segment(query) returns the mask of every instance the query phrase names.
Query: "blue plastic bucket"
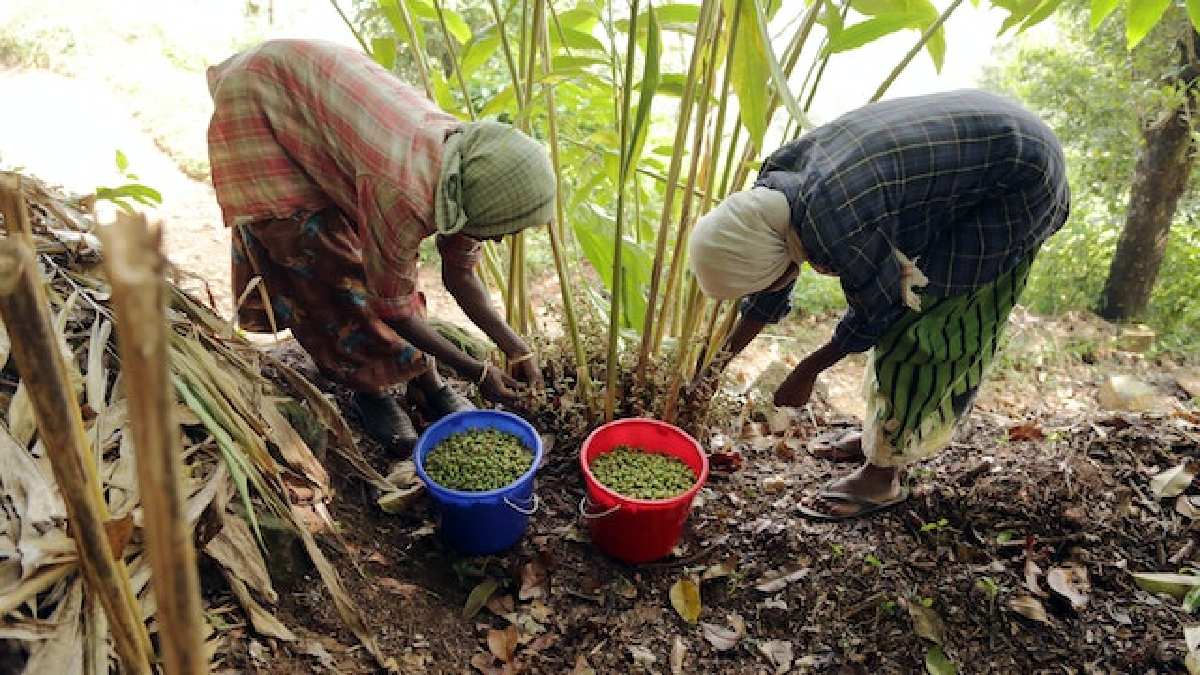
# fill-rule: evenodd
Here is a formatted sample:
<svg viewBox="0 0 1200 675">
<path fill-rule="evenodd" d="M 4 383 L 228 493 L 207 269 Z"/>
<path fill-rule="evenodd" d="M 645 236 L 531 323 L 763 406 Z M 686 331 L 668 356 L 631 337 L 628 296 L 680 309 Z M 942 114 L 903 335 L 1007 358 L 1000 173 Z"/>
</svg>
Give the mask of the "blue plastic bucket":
<svg viewBox="0 0 1200 675">
<path fill-rule="evenodd" d="M 521 538 L 527 528 L 529 516 L 536 511 L 538 504 L 534 492 L 536 471 L 542 461 L 543 449 L 540 437 L 534 428 L 523 419 L 511 413 L 489 410 L 473 410 L 450 414 L 429 427 L 421 436 L 414 451 L 415 470 L 425 484 L 436 508 L 439 532 L 445 542 L 462 553 L 472 555 L 492 554 L 510 548 Z M 480 492 L 453 490 L 438 484 L 427 475 L 424 465 L 425 457 L 445 439 L 456 433 L 479 428 L 497 430 L 515 435 L 534 453 L 531 468 L 510 485 L 495 490 Z"/>
</svg>

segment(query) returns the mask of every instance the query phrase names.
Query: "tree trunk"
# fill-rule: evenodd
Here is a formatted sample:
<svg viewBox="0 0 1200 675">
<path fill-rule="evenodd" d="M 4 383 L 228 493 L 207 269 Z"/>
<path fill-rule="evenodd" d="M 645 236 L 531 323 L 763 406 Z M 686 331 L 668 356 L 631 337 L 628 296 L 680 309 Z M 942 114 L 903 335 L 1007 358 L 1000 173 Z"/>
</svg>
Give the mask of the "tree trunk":
<svg viewBox="0 0 1200 675">
<path fill-rule="evenodd" d="M 1165 252 L 1171 223 L 1180 197 L 1186 190 L 1193 164 L 1192 131 L 1189 122 L 1190 113 L 1196 109 L 1197 99 L 1196 79 L 1200 66 L 1189 44 L 1181 44 L 1183 66 L 1177 81 L 1188 85 L 1188 95 L 1183 105 L 1165 112 L 1143 131 L 1144 145 L 1139 153 L 1132 180 L 1126 219 L 1100 300 L 1099 315 L 1110 321 L 1126 321 L 1141 315 L 1147 307 Z"/>
</svg>

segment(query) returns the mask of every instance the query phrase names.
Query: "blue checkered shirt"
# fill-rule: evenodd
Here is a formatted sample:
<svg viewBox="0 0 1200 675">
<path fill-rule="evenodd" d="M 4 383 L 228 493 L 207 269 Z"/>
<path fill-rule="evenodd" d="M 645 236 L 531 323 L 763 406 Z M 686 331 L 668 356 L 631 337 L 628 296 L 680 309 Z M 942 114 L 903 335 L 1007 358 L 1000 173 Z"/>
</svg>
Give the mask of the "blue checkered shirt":
<svg viewBox="0 0 1200 675">
<path fill-rule="evenodd" d="M 765 160 L 756 184 L 784 192 L 791 206 L 791 218 L 812 264 L 838 275 L 849 307 L 836 329 L 833 341 L 851 353 L 871 348 L 907 310 L 901 295 L 901 270 L 896 250 L 915 262 L 930 281 L 920 292 L 923 298 L 953 296 L 979 288 L 1033 254 L 1066 220 L 1070 204 L 1063 153 L 1053 133 L 1039 118 L 1009 100 L 982 91 L 964 90 L 875 103 L 847 114 L 780 148 Z M 744 316 L 768 323 L 780 321 L 790 310 L 790 288 L 747 296 L 741 304 Z"/>
</svg>

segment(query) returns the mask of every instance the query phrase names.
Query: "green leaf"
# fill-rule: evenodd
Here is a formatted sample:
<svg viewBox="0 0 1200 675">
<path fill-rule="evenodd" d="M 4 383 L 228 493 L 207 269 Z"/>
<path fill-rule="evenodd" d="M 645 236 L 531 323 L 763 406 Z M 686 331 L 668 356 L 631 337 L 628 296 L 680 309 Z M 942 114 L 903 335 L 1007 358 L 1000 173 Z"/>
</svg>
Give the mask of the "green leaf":
<svg viewBox="0 0 1200 675">
<path fill-rule="evenodd" d="M 564 29 L 568 28 L 583 32 L 590 33 L 591 29 L 598 23 L 600 16 L 598 12 L 590 8 L 581 5 L 573 9 L 562 12 L 558 14 L 559 23 Z M 552 38 L 555 31 L 551 30 Z"/>
<path fill-rule="evenodd" d="M 1200 605 L 1200 587 L 1193 587 L 1183 599 L 1182 610 L 1188 613 L 1193 613 Z"/>
<path fill-rule="evenodd" d="M 653 262 L 652 254 L 626 237 L 622 239 L 622 266 L 625 292 L 622 296 L 622 327 L 641 331 L 646 309 L 646 298 Z M 607 290 L 612 293 L 613 247 L 614 226 L 611 219 L 598 217 L 589 210 L 584 217 L 572 219 L 572 224 L 581 249 L 588 261 L 599 275 Z"/>
<path fill-rule="evenodd" d="M 455 39 L 461 44 L 465 44 L 471 40 L 472 36 L 472 30 L 462 16 L 453 10 L 443 7 L 442 11 L 448 30 Z"/>
<path fill-rule="evenodd" d="M 1137 46 L 1159 21 L 1173 0 L 1130 0 L 1127 16 L 1126 29 L 1127 46 L 1131 50 Z"/>
<path fill-rule="evenodd" d="M 564 46 L 573 50 L 582 50 L 608 52 L 604 43 L 589 33 L 564 27 L 561 37 L 558 31 L 551 31 L 551 44 Z"/>
<path fill-rule="evenodd" d="M 1096 31 L 1106 18 L 1115 10 L 1119 3 L 1119 0 L 1091 0 L 1090 17 L 1089 23 L 1092 31 Z M 1197 0 L 1191 0 L 1192 3 Z"/>
<path fill-rule="evenodd" d="M 873 16 L 892 13 L 904 12 L 910 9 L 908 2 L 905 0 L 851 0 L 851 8 L 860 14 L 867 16 Z"/>
<path fill-rule="evenodd" d="M 844 25 L 841 9 L 834 4 L 832 0 L 823 0 L 823 9 L 817 19 L 817 23 L 825 27 L 830 36 L 835 35 L 843 29 Z"/>
<path fill-rule="evenodd" d="M 839 53 L 855 49 L 902 29 L 918 28 L 925 22 L 926 14 L 922 12 L 909 12 L 881 14 L 846 28 L 836 36 L 831 37 L 825 49 L 825 53 Z"/>
<path fill-rule="evenodd" d="M 484 64 L 490 59 L 500 46 L 501 40 L 494 27 L 471 43 L 463 54 L 460 66 L 464 78 L 469 78 Z"/>
<path fill-rule="evenodd" d="M 399 4 L 399 0 L 379 0 L 379 8 L 391 26 L 398 40 L 410 43 L 409 34 L 407 30 L 403 12 Z M 424 33 L 420 22 L 413 20 L 413 31 L 416 37 L 417 44 L 409 44 L 410 48 L 418 58 L 423 58 L 424 48 Z M 412 16 L 411 3 L 407 12 Z"/>
<path fill-rule="evenodd" d="M 161 194 L 155 189 L 139 184 L 127 184 L 115 188 L 99 187 L 95 191 L 97 198 L 117 202 L 126 198 L 132 199 L 147 206 L 153 206 L 161 203 L 162 199 Z"/>
<path fill-rule="evenodd" d="M 1021 24 L 1017 32 L 1018 34 L 1040 23 L 1050 16 L 1061 4 L 1063 0 L 1042 0 Z"/>
<path fill-rule="evenodd" d="M 460 107 L 452 92 L 448 82 L 440 69 L 431 69 L 429 73 L 430 78 L 435 100 L 439 106 L 445 111 L 457 114 Z"/>
<path fill-rule="evenodd" d="M 756 23 L 756 10 L 752 3 L 756 0 L 724 0 L 726 14 L 732 16 L 736 10 L 739 14 L 737 35 L 731 38 L 735 40 L 731 72 L 732 88 L 737 96 L 741 119 L 754 143 L 760 147 L 769 123 L 767 105 L 770 91 L 769 66 L 766 50 Z"/>
<path fill-rule="evenodd" d="M 944 65 L 945 60 L 946 46 L 945 27 L 942 26 L 930 36 L 925 47 L 933 62 L 936 72 L 940 73 Z"/>
<path fill-rule="evenodd" d="M 485 104 L 483 108 L 479 113 L 479 117 L 488 117 L 497 115 L 504 111 L 512 109 L 515 105 L 516 99 L 514 91 L 511 85 L 504 88 Z"/>
<path fill-rule="evenodd" d="M 622 167 L 619 185 L 623 187 L 628 177 L 631 167 L 636 167 L 644 146 L 648 128 L 652 103 L 659 80 L 660 41 L 661 36 L 652 4 L 647 10 L 648 18 L 647 37 L 644 52 L 644 66 L 637 108 L 631 132 L 632 146 L 627 153 Z"/>
<path fill-rule="evenodd" d="M 657 16 L 660 30 L 665 30 L 690 34 L 694 34 L 700 15 L 700 7 L 694 4 L 678 3 L 665 3 L 655 8 L 654 12 Z M 638 26 L 639 38 L 645 33 L 647 25 L 647 12 L 639 14 Z M 615 21 L 614 25 L 617 30 L 624 33 L 628 31 L 629 23 L 627 19 Z"/>
<path fill-rule="evenodd" d="M 499 587 L 499 582 L 493 578 L 488 577 L 473 588 L 468 597 L 461 612 L 462 619 L 470 619 L 479 613 Z"/>
<path fill-rule="evenodd" d="M 787 76 L 783 72 L 772 47 L 767 26 L 767 20 L 756 0 L 750 3 L 753 8 L 756 29 L 764 48 L 764 53 L 770 74 L 780 99 L 791 116 L 802 128 L 809 126 L 801 109 L 791 92 Z"/>
<path fill-rule="evenodd" d="M 1188 15 L 1194 27 L 1200 30 L 1200 0 L 1186 0 L 1186 6 Z"/>
<path fill-rule="evenodd" d="M 373 38 L 371 53 L 373 59 L 381 66 L 389 71 L 393 69 L 395 65 L 397 56 L 395 40 L 389 36 L 385 38 Z"/>
<path fill-rule="evenodd" d="M 958 670 L 955 664 L 946 657 L 941 647 L 935 644 L 930 646 L 925 657 L 925 664 L 926 670 L 929 675 L 957 675 Z"/>
<path fill-rule="evenodd" d="M 117 169 L 120 173 L 125 174 L 128 167 L 128 160 L 125 154 L 118 148 L 115 152 L 115 161 Z"/>
<path fill-rule="evenodd" d="M 575 71 L 581 71 L 585 68 L 598 65 L 606 65 L 609 59 L 589 56 L 554 56 L 552 60 L 552 70 L 557 73 L 563 73 Z"/>
</svg>

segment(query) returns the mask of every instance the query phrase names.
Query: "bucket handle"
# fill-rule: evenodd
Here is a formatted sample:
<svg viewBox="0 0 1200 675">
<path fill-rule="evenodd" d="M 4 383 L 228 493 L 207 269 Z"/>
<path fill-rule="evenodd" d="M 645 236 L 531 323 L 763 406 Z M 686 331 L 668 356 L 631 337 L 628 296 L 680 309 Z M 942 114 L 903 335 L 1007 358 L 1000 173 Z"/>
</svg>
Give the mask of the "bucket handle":
<svg viewBox="0 0 1200 675">
<path fill-rule="evenodd" d="M 606 511 L 597 514 L 589 513 L 587 508 L 589 503 L 587 499 L 587 494 L 580 498 L 579 511 L 581 517 L 586 520 L 591 520 L 603 518 L 613 514 L 621 508 L 621 504 L 619 502 Z"/>
<path fill-rule="evenodd" d="M 537 512 L 540 505 L 540 501 L 536 493 L 532 495 L 529 507 L 523 507 L 515 503 L 506 496 L 503 499 L 504 503 L 510 508 L 519 513 L 526 516 L 530 516 Z"/>
</svg>

